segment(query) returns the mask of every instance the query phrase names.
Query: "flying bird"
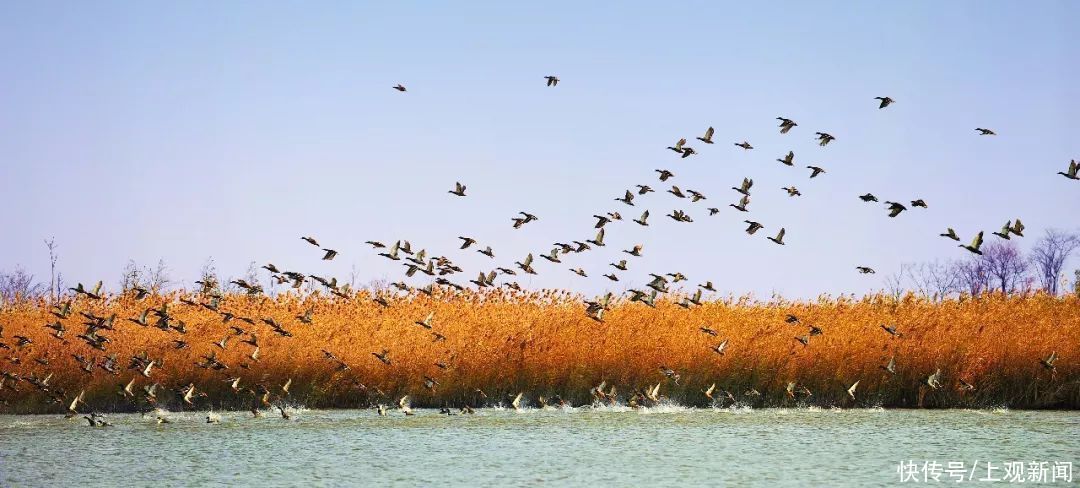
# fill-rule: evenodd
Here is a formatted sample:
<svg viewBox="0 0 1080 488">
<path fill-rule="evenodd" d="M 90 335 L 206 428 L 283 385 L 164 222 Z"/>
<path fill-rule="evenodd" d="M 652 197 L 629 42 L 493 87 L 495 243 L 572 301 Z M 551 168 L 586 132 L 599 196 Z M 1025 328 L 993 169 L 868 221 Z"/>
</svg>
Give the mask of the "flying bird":
<svg viewBox="0 0 1080 488">
<path fill-rule="evenodd" d="M 753 180 L 748 178 L 744 178 L 740 187 L 732 187 L 732 189 L 744 195 L 749 196 L 750 194 L 749 192 L 751 187 L 753 186 Z"/>
<path fill-rule="evenodd" d="M 1059 172 L 1057 173 L 1069 179 L 1076 180 L 1080 180 L 1080 176 L 1078 176 L 1078 172 L 1080 172 L 1080 163 L 1078 163 L 1074 160 L 1071 160 L 1067 172 Z"/>
<path fill-rule="evenodd" d="M 1046 369 L 1054 372 L 1056 368 L 1054 363 L 1057 361 L 1058 357 L 1056 351 L 1051 353 L 1048 357 L 1044 359 L 1040 359 L 1040 364 Z"/>
<path fill-rule="evenodd" d="M 684 153 L 684 145 L 687 139 L 683 138 L 678 140 L 674 146 L 668 146 L 667 149 L 671 150 L 678 153 Z"/>
<path fill-rule="evenodd" d="M 791 128 L 799 125 L 793 121 L 793 120 L 781 117 L 775 118 L 781 122 L 779 126 L 781 134 L 785 134 L 789 132 Z"/>
<path fill-rule="evenodd" d="M 974 129 L 980 133 L 980 135 L 995 135 L 997 134 L 993 131 L 989 129 L 981 128 Z"/>
<path fill-rule="evenodd" d="M 785 234 L 785 229 L 781 228 L 776 237 L 768 237 L 768 239 L 779 245 L 784 245 L 783 239 Z"/>
<path fill-rule="evenodd" d="M 403 85 L 399 84 L 398 84 L 393 87 L 393 88 L 398 91 L 400 92 L 404 92 L 407 90 L 406 89 Z"/>
<path fill-rule="evenodd" d="M 637 219 L 633 219 L 634 222 L 642 226 L 648 226 L 647 220 L 649 216 L 649 211 L 647 210 L 642 213 L 642 215 Z"/>
<path fill-rule="evenodd" d="M 835 137 L 827 133 L 820 132 L 816 132 L 817 137 L 820 146 L 825 146 L 835 139 Z"/>
<path fill-rule="evenodd" d="M 459 182 L 455 182 L 455 190 L 450 190 L 447 192 L 457 196 L 462 197 L 466 196 L 466 186 Z"/>
<path fill-rule="evenodd" d="M 560 81 L 558 77 L 549 75 L 544 77 L 546 81 L 546 86 L 550 87 L 557 86 L 558 82 Z"/>
<path fill-rule="evenodd" d="M 754 149 L 752 145 L 745 141 L 742 142 L 733 144 L 735 145 L 735 146 L 743 148 L 745 150 L 749 150 Z"/>
<path fill-rule="evenodd" d="M 710 126 L 706 131 L 703 137 L 697 137 L 696 139 L 708 144 L 713 144 L 712 138 L 714 133 L 714 128 Z"/>
<path fill-rule="evenodd" d="M 939 236 L 944 237 L 946 237 L 956 241 L 960 241 L 959 237 L 956 233 L 952 227 L 948 228 L 947 229 L 946 233 L 939 234 Z"/>
<path fill-rule="evenodd" d="M 983 231 L 980 231 L 973 240 L 970 245 L 959 244 L 959 247 L 963 248 L 973 253 L 978 255 L 982 255 L 980 248 L 983 242 Z"/>
<path fill-rule="evenodd" d="M 794 155 L 793 151 L 789 151 L 789 153 L 782 158 L 776 160 L 779 162 L 786 165 L 791 166 L 793 165 L 793 161 Z"/>
<path fill-rule="evenodd" d="M 883 109 L 896 101 L 889 97 L 875 97 L 875 99 L 880 101 L 879 108 L 879 109 Z"/>
<path fill-rule="evenodd" d="M 826 173 L 824 169 L 816 166 L 806 166 L 807 169 L 811 169 L 812 171 L 810 178 L 813 178 L 817 176 L 822 173 Z"/>
<path fill-rule="evenodd" d="M 908 208 L 899 203 L 895 202 L 886 201 L 885 203 L 888 207 L 889 213 L 889 217 L 895 217 Z"/>
<path fill-rule="evenodd" d="M 742 212 L 748 212 L 746 207 L 750 202 L 749 196 L 744 195 L 740 200 L 738 204 L 730 204 L 728 205 Z"/>
</svg>

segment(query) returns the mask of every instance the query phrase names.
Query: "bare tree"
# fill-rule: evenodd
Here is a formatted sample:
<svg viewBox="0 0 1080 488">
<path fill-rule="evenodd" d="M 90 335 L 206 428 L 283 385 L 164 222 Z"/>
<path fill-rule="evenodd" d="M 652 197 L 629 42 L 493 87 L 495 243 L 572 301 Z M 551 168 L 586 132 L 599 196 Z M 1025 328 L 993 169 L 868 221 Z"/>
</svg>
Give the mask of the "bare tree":
<svg viewBox="0 0 1080 488">
<path fill-rule="evenodd" d="M 1035 245 L 1031 252 L 1031 258 L 1038 279 L 1044 290 L 1053 295 L 1057 295 L 1060 290 L 1063 267 L 1070 256 L 1080 245 L 1080 237 L 1076 234 L 1053 229 L 1048 229 L 1045 234 Z"/>
<path fill-rule="evenodd" d="M 959 292 L 961 288 L 959 276 L 953 270 L 954 264 L 936 261 L 916 264 L 907 269 L 911 280 L 915 285 L 920 293 L 927 296 L 931 296 L 936 300 L 945 298 L 953 293 Z"/>
<path fill-rule="evenodd" d="M 978 295 L 990 288 L 990 274 L 984 261 L 978 258 L 970 258 L 970 259 L 953 263 L 951 272 L 956 278 L 960 290 L 965 291 L 972 295 Z"/>
<path fill-rule="evenodd" d="M 120 288 L 122 293 L 125 293 L 138 286 L 141 286 L 141 272 L 136 262 L 130 259 L 123 268 L 122 275 L 120 282 Z"/>
<path fill-rule="evenodd" d="M 53 303 L 58 299 L 59 295 L 59 286 L 58 286 L 56 269 L 58 258 L 56 253 L 57 245 L 55 242 L 55 237 L 53 237 L 44 241 L 49 253 L 50 265 L 50 278 L 49 291 L 50 299 Z"/>
<path fill-rule="evenodd" d="M 213 257 L 208 257 L 200 272 L 200 278 L 197 283 L 201 294 L 206 295 L 212 295 L 221 293 L 221 287 L 215 263 Z"/>
<path fill-rule="evenodd" d="M 0 305 L 7 305 L 14 304 L 41 296 L 44 291 L 44 285 L 39 283 L 35 283 L 33 276 L 28 273 L 21 267 L 16 267 L 14 271 L 9 273 L 7 272 L 0 273 Z"/>
<path fill-rule="evenodd" d="M 984 263 L 986 270 L 1001 291 L 1006 294 L 1016 291 L 1019 284 L 1025 277 L 1029 268 L 1029 262 L 1021 253 L 1016 245 L 1010 241 L 1006 242 L 993 242 L 982 247 L 983 254 L 977 259 Z M 989 288 L 993 289 L 993 283 Z"/>
<path fill-rule="evenodd" d="M 909 270 L 913 265 L 909 263 L 901 263 L 899 270 L 885 277 L 885 282 L 887 294 L 895 300 L 899 300 L 909 288 L 905 284 L 905 276 L 909 275 Z"/>
<path fill-rule="evenodd" d="M 148 267 L 147 271 L 146 288 L 156 294 L 161 292 L 168 288 L 173 282 L 170 275 L 170 271 L 164 259 L 159 259 L 155 268 L 151 270 Z"/>
</svg>

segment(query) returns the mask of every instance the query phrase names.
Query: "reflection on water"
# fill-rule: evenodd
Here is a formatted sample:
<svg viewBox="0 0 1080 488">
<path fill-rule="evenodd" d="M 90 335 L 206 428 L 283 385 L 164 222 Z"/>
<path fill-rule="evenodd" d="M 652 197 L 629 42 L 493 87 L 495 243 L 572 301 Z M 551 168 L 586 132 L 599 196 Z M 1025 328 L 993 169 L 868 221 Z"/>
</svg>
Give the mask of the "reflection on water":
<svg viewBox="0 0 1080 488">
<path fill-rule="evenodd" d="M 221 423 L 206 424 L 207 412 L 163 413 L 172 423 L 159 426 L 154 415 L 108 415 L 113 427 L 91 428 L 82 418 L 66 419 L 61 416 L 0 416 L 0 486 L 112 486 L 123 485 L 191 486 L 310 485 L 315 486 L 543 484 L 657 486 L 712 485 L 716 486 L 893 485 L 899 482 L 897 467 L 901 461 L 1039 461 L 1080 463 L 1080 413 L 985 410 L 694 409 L 672 406 L 641 410 L 620 407 L 530 410 L 480 409 L 473 415 L 442 416 L 435 410 L 419 410 L 407 417 L 398 412 L 382 418 L 373 410 L 290 411 L 291 421 L 271 412 L 256 420 L 250 413 L 215 412 Z"/>
</svg>

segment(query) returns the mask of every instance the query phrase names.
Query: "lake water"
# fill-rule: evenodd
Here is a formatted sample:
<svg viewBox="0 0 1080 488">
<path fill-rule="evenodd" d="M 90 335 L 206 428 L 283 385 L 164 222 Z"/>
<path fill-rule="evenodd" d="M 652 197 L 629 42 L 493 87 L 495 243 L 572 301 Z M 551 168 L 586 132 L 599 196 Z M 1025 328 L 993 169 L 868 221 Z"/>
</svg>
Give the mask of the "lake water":
<svg viewBox="0 0 1080 488">
<path fill-rule="evenodd" d="M 945 469 L 949 462 L 962 463 L 966 479 L 973 465 L 975 478 L 1002 477 L 1006 472 L 987 470 L 986 461 L 1001 467 L 1007 462 L 1047 462 L 1046 479 L 1050 482 L 1055 461 L 1080 465 L 1080 416 L 1077 412 L 778 409 L 688 409 L 675 406 L 640 410 L 618 409 L 477 410 L 475 415 L 444 416 L 431 409 L 407 417 L 396 411 L 382 418 L 374 410 L 292 411 L 291 421 L 272 414 L 254 420 L 248 413 L 222 413 L 220 424 L 205 424 L 206 412 L 166 413 L 172 424 L 158 425 L 151 416 L 108 415 L 114 427 L 92 428 L 83 420 L 51 416 L 0 416 L 0 486 L 494 486 L 615 486 L 887 486 L 900 484 L 899 462 L 915 461 L 922 485 L 922 462 L 940 462 L 940 485 L 956 484 Z"/>
</svg>

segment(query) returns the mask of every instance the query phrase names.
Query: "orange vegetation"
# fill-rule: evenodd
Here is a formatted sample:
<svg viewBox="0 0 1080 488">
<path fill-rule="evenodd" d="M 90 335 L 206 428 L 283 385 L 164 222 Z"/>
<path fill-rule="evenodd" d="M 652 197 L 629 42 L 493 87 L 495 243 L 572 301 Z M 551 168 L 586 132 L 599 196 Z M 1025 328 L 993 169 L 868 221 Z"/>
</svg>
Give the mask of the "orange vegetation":
<svg viewBox="0 0 1080 488">
<path fill-rule="evenodd" d="M 85 389 L 87 409 L 126 410 L 148 407 L 140 392 L 143 385 L 159 382 L 158 403 L 169 408 L 248 408 L 252 394 L 232 391 L 226 379 L 239 377 L 242 390 L 260 384 L 274 392 L 291 377 L 290 401 L 312 407 L 366 407 L 408 393 L 416 405 L 437 407 L 505 403 L 508 395 L 524 392 L 527 401 L 558 395 L 576 405 L 593 402 L 589 389 L 604 381 L 616 387 L 622 402 L 636 389 L 661 383 L 660 394 L 687 405 L 708 405 L 702 391 L 714 383 L 741 403 L 759 406 L 809 404 L 834 406 L 1080 408 L 1080 298 L 1034 294 L 1008 297 L 994 295 L 937 302 L 911 295 L 897 300 L 887 296 L 827 298 L 804 302 L 729 297 L 684 310 L 672 300 L 658 301 L 655 308 L 622 300 L 613 301 L 600 324 L 585 313 L 581 297 L 564 292 L 469 291 L 395 296 L 383 291 L 390 307 L 377 305 L 367 291 L 347 297 L 281 295 L 277 297 L 233 295 L 223 297 L 215 310 L 178 301 L 207 301 L 195 295 L 150 296 L 140 301 L 128 296 L 76 300 L 63 323 L 68 330 L 60 340 L 44 324 L 57 322 L 48 303 L 38 302 L 0 309 L 4 345 L 0 370 L 9 374 L 0 393 L 0 412 L 64 412 L 68 399 Z M 100 352 L 76 336 L 84 330 L 82 311 L 104 317 L 117 314 L 113 329 L 98 332 L 110 340 Z M 187 333 L 168 330 L 139 325 L 129 320 L 168 301 L 172 324 L 184 322 Z M 114 354 L 118 375 L 97 367 L 86 373 L 72 355 L 102 360 Z M 158 363 L 148 379 L 128 367 L 131 357 L 144 352 Z M 207 394 L 190 407 L 183 404 L 174 390 L 191 383 Z M 26 381 L 13 382 L 11 376 L 43 378 L 49 374 L 54 401 Z M 250 335 L 234 335 L 233 324 L 258 335 L 259 362 L 249 359 L 253 347 L 240 341 Z M 139 394 L 132 400 L 116 393 L 135 376 Z M 227 369 L 216 370 L 198 367 L 212 351 Z M 940 368 L 941 388 L 929 389 L 922 381 Z M 235 319 L 223 324 L 222 311 L 254 319 L 254 326 Z M 277 335 L 263 320 L 270 317 L 293 336 Z M 805 346 L 794 338 L 806 335 L 811 324 L 821 329 Z M 658 372 L 662 364 L 682 376 L 677 384 Z M 1060 359 L 1049 369 L 1039 362 L 1054 352 Z M 371 354 L 386 349 L 392 364 L 388 366 Z M 796 382 L 800 392 L 793 400 L 787 393 L 788 382 Z M 711 349 L 723 339 L 729 344 L 723 356 Z M 881 369 L 895 356 L 896 375 Z M 433 312 L 430 330 L 416 324 Z M 901 336 L 890 335 L 881 325 L 895 325 Z M 24 336 L 33 342 L 20 348 L 15 336 Z M 715 338 L 699 330 L 702 325 L 718 332 Z M 846 390 L 858 380 L 854 401 Z M 310 324 L 298 320 L 310 308 Z M 799 323 L 787 323 L 788 313 L 799 317 Z M 214 344 L 229 335 L 225 349 Z M 174 339 L 190 345 L 176 350 Z M 439 383 L 426 388 L 425 376 Z M 961 388 L 961 380 L 974 386 L 974 390 Z M 327 359 L 324 349 L 341 361 Z M 47 356 L 48 366 L 35 360 Z M 753 388 L 762 396 L 746 395 Z"/>
</svg>

